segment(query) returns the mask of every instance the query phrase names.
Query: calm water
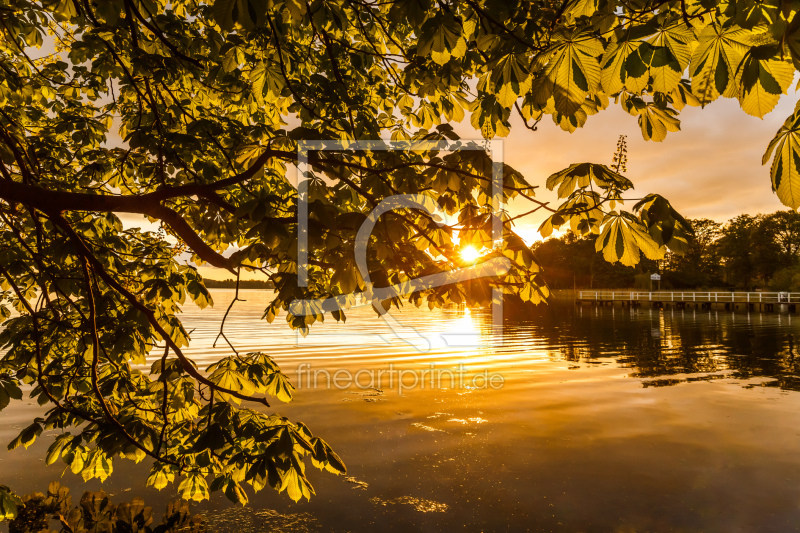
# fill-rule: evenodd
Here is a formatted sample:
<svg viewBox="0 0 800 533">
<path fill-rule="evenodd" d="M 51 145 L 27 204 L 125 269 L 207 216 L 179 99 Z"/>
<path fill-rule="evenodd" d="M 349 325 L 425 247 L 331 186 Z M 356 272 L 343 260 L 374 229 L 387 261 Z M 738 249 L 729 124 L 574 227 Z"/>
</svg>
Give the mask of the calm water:
<svg viewBox="0 0 800 533">
<path fill-rule="evenodd" d="M 271 326 L 259 319 L 270 295 L 250 290 L 235 308 L 225 330 L 240 350 L 268 352 L 296 384 L 302 362 L 304 386 L 317 371 L 317 388 L 300 387 L 292 404 L 272 403 L 278 413 L 302 421 L 331 444 L 349 466 L 348 479 L 308 469 L 318 496 L 297 504 L 268 490 L 251 497 L 250 508 L 232 508 L 221 494 L 202 507 L 217 531 L 552 531 L 794 531 L 800 527 L 800 370 L 795 357 L 796 339 L 800 339 L 800 317 L 788 315 L 576 307 L 561 302 L 525 315 L 508 311 L 502 339 L 491 336 L 489 317 L 475 311 L 406 309 L 395 317 L 418 342 L 426 338 L 432 347 L 422 351 L 395 337 L 390 327 L 366 307 L 350 311 L 346 325 L 330 321 L 299 341 L 280 318 Z M 62 474 L 58 466 L 46 468 L 42 460 L 49 438 L 28 449 L 0 454 L 0 482 L 23 492 L 43 489 Z M 102 486 L 66 473 L 61 481 L 78 491 L 102 488 L 119 500 L 140 495 L 160 513 L 175 491 L 142 490 L 148 469 L 116 461 L 114 475 Z M 202 366 L 229 352 L 211 345 L 233 291 L 214 291 L 215 307 L 209 312 L 186 308 L 187 329 L 194 328 L 191 354 Z M 410 370 L 463 370 L 467 379 L 484 372 L 505 381 L 499 389 L 483 385 L 481 379 L 462 389 L 442 373 L 441 388 L 419 387 L 398 391 L 397 384 L 368 388 L 370 378 L 390 368 L 405 372 L 404 385 L 414 385 Z M 39 409 L 22 402 L 0 414 L 0 439 L 9 442 Z M 326 386 L 323 370 L 333 376 L 338 369 L 359 375 L 359 385 L 343 390 Z"/>
</svg>

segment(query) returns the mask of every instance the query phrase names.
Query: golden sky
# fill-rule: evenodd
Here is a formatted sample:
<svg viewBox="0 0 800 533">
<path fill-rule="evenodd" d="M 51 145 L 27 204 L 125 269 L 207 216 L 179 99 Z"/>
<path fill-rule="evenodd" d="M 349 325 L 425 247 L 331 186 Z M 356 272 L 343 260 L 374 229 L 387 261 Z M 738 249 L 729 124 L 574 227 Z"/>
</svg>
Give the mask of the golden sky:
<svg viewBox="0 0 800 533">
<path fill-rule="evenodd" d="M 723 222 L 739 214 L 767 213 L 784 208 L 770 189 L 769 165 L 761 166 L 761 159 L 766 147 L 786 118 L 793 112 L 796 96 L 793 91 L 781 99 L 776 109 L 761 119 L 746 115 L 735 100 L 721 98 L 703 109 L 686 107 L 680 114 L 681 131 L 668 134 L 666 140 L 659 143 L 643 140 L 636 119 L 612 103 L 608 109 L 590 117 L 585 127 L 573 133 L 564 132 L 547 116 L 541 121 L 536 132 L 526 129 L 518 117 L 513 115 L 511 133 L 504 141 L 505 162 L 524 174 L 532 185 L 539 185 L 536 198 L 557 203 L 556 197 L 543 186 L 549 175 L 574 163 L 589 162 L 610 164 L 620 134 L 628 135 L 628 176 L 637 188 L 630 197 L 638 198 L 652 192 L 661 194 L 670 200 L 678 211 L 689 218 L 710 218 Z M 538 238 L 536 230 L 546 215 L 542 212 L 519 221 L 516 230 L 529 244 Z M 479 138 L 466 119 L 453 127 L 464 139 Z M 209 267 L 200 267 L 203 276 L 220 279 L 231 277 L 229 273 Z M 507 206 L 512 215 L 531 209 L 527 200 L 519 199 Z M 127 226 L 151 227 L 144 219 L 140 222 L 125 216 Z M 630 209 L 635 202 L 627 202 L 624 208 Z"/>
<path fill-rule="evenodd" d="M 628 148 L 627 176 L 636 186 L 633 197 L 640 197 L 650 192 L 664 195 L 682 215 L 692 218 L 711 218 L 721 222 L 743 213 L 756 214 L 785 209 L 771 190 L 768 165 L 762 166 L 761 159 L 769 142 L 794 109 L 796 96 L 793 91 L 781 99 L 776 109 L 760 120 L 741 111 L 736 100 L 721 98 L 702 109 L 686 107 L 680 114 L 681 131 L 668 134 L 664 142 L 643 141 L 636 119 L 613 104 L 606 110 L 590 117 L 585 126 L 572 134 L 563 131 L 546 116 L 536 132 L 527 131 L 519 120 L 512 121 L 512 132 L 506 140 L 504 153 L 506 162 L 522 172 L 532 184 L 543 185 L 537 192 L 537 198 L 556 201 L 555 195 L 544 188 L 544 182 L 549 175 L 574 163 L 589 162 L 610 164 L 619 134 L 627 134 Z M 532 241 L 534 230 L 543 219 L 543 215 L 531 218 L 526 228 L 517 227 L 528 241 Z M 509 206 L 512 212 L 521 209 L 520 200 Z M 635 202 L 628 202 L 624 208 L 630 209 Z M 458 132 L 467 136 L 461 124 Z"/>
</svg>

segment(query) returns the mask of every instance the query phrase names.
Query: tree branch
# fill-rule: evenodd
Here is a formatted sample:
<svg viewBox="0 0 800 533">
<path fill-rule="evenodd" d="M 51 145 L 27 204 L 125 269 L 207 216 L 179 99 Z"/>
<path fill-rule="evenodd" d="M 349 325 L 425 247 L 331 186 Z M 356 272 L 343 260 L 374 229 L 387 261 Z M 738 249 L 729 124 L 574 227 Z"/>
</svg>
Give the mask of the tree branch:
<svg viewBox="0 0 800 533">
<path fill-rule="evenodd" d="M 178 357 L 181 362 L 183 370 L 194 379 L 213 389 L 236 398 L 250 402 L 255 402 L 270 406 L 265 398 L 258 398 L 246 395 L 217 385 L 201 374 L 183 352 L 156 318 L 155 312 L 140 302 L 138 298 L 110 275 L 81 238 L 60 214 L 51 215 L 54 223 L 63 229 L 71 241 L 77 246 L 80 255 L 88 260 L 91 267 L 110 287 L 122 295 L 134 308 L 143 313 L 152 327 Z"/>
</svg>

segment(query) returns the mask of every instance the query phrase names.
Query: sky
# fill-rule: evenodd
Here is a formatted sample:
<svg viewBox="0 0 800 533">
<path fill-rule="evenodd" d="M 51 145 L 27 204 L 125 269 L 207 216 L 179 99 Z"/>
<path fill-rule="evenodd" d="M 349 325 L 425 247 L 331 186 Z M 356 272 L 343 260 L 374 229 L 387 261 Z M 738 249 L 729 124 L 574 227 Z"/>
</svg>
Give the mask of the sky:
<svg viewBox="0 0 800 533">
<path fill-rule="evenodd" d="M 793 112 L 797 96 L 793 91 L 783 96 L 775 110 L 760 119 L 744 114 L 735 99 L 721 98 L 702 109 L 687 107 L 680 113 L 681 131 L 669 133 L 663 142 L 644 141 L 636 119 L 612 103 L 608 109 L 590 117 L 584 127 L 572 133 L 564 132 L 546 116 L 534 132 L 526 129 L 518 116 L 512 115 L 512 131 L 504 141 L 505 162 L 521 172 L 532 185 L 540 185 L 536 192 L 536 198 L 557 204 L 557 196 L 544 187 L 546 177 L 574 163 L 587 162 L 610 164 L 619 135 L 627 135 L 628 153 L 627 176 L 636 187 L 632 197 L 639 198 L 649 193 L 658 193 L 667 198 L 680 213 L 689 218 L 709 218 L 722 222 L 742 213 L 755 214 L 785 209 L 770 188 L 769 164 L 762 166 L 761 159 L 768 144 L 788 116 Z M 536 230 L 546 214 L 541 212 L 519 220 L 515 229 L 530 244 L 539 238 Z M 453 126 L 462 138 L 479 138 L 467 119 Z M 525 199 L 518 199 L 507 205 L 512 216 L 528 210 L 532 207 Z M 200 267 L 201 275 L 217 279 L 229 278 L 231 273 L 208 267 Z M 126 220 L 126 225 L 149 226 L 145 221 Z M 624 208 L 630 209 L 635 202 L 627 202 Z"/>
<path fill-rule="evenodd" d="M 556 195 L 545 188 L 544 183 L 548 176 L 574 163 L 587 162 L 610 164 L 619 135 L 627 135 L 628 152 L 627 177 L 632 180 L 636 188 L 632 197 L 639 198 L 651 192 L 665 196 L 681 214 L 690 218 L 709 218 L 722 222 L 743 213 L 754 214 L 786 209 L 771 190 L 769 164 L 762 166 L 761 160 L 768 144 L 785 120 L 794 110 L 796 95 L 792 92 L 781 99 L 776 109 L 761 119 L 744 114 L 735 99 L 719 99 L 702 109 L 685 107 L 680 114 L 681 131 L 669 133 L 663 142 L 644 141 L 635 116 L 630 116 L 612 103 L 608 109 L 590 117 L 584 127 L 571 134 L 563 131 L 547 116 L 542 120 L 536 132 L 525 129 L 520 119 L 512 120 L 512 131 L 505 141 L 504 151 L 506 163 L 522 172 L 532 185 L 542 185 L 535 193 L 538 199 L 556 203 Z M 535 230 L 546 215 L 537 213 L 516 228 L 530 244 L 535 238 Z M 509 204 L 511 214 L 525 211 L 524 199 Z M 464 136 L 471 135 L 461 124 L 458 130 Z M 627 202 L 624 208 L 630 209 L 635 202 Z"/>
<path fill-rule="evenodd" d="M 783 96 L 774 110 L 761 119 L 744 114 L 735 99 L 720 98 L 703 109 L 687 107 L 680 113 L 681 131 L 669 133 L 664 142 L 643 141 L 636 117 L 629 115 L 612 102 L 609 108 L 589 118 L 585 126 L 572 133 L 564 132 L 546 116 L 534 132 L 526 129 L 517 113 L 512 113 L 510 134 L 504 141 L 505 162 L 521 172 L 532 185 L 541 185 L 536 194 L 537 199 L 557 203 L 556 195 L 546 190 L 544 184 L 547 177 L 573 163 L 588 162 L 610 164 L 619 135 L 627 135 L 628 151 L 627 177 L 635 184 L 634 198 L 657 192 L 666 197 L 681 214 L 689 218 L 709 218 L 722 222 L 742 213 L 755 214 L 785 209 L 771 189 L 768 164 L 762 167 L 761 158 L 769 142 L 788 116 L 793 112 L 798 95 L 792 90 Z M 518 221 L 515 229 L 529 245 L 539 238 L 537 228 L 547 215 L 543 211 Z M 463 139 L 475 139 L 481 136 L 471 127 L 468 117 L 453 127 Z M 122 216 L 126 226 L 156 229 L 157 225 L 135 216 Z M 532 207 L 525 199 L 510 202 L 508 208 L 512 216 L 528 210 Z M 200 271 L 211 277 L 230 277 L 229 273 L 205 268 Z M 114 131 L 109 138 L 111 144 L 123 144 Z M 38 53 L 50 53 L 53 47 L 48 43 Z M 628 202 L 624 208 L 630 209 L 635 202 Z"/>
</svg>

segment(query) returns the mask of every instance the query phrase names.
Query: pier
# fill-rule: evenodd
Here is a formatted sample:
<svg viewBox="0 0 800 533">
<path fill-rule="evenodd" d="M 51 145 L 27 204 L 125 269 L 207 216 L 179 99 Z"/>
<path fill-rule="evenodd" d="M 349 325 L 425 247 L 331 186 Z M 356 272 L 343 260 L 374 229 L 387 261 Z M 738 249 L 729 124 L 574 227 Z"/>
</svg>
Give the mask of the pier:
<svg viewBox="0 0 800 533">
<path fill-rule="evenodd" d="M 776 312 L 797 313 L 800 309 L 800 293 L 780 292 L 745 292 L 693 291 L 651 291 L 607 290 L 597 291 L 585 290 L 576 292 L 576 305 L 602 305 L 627 307 L 710 309 L 733 311 Z"/>
</svg>

